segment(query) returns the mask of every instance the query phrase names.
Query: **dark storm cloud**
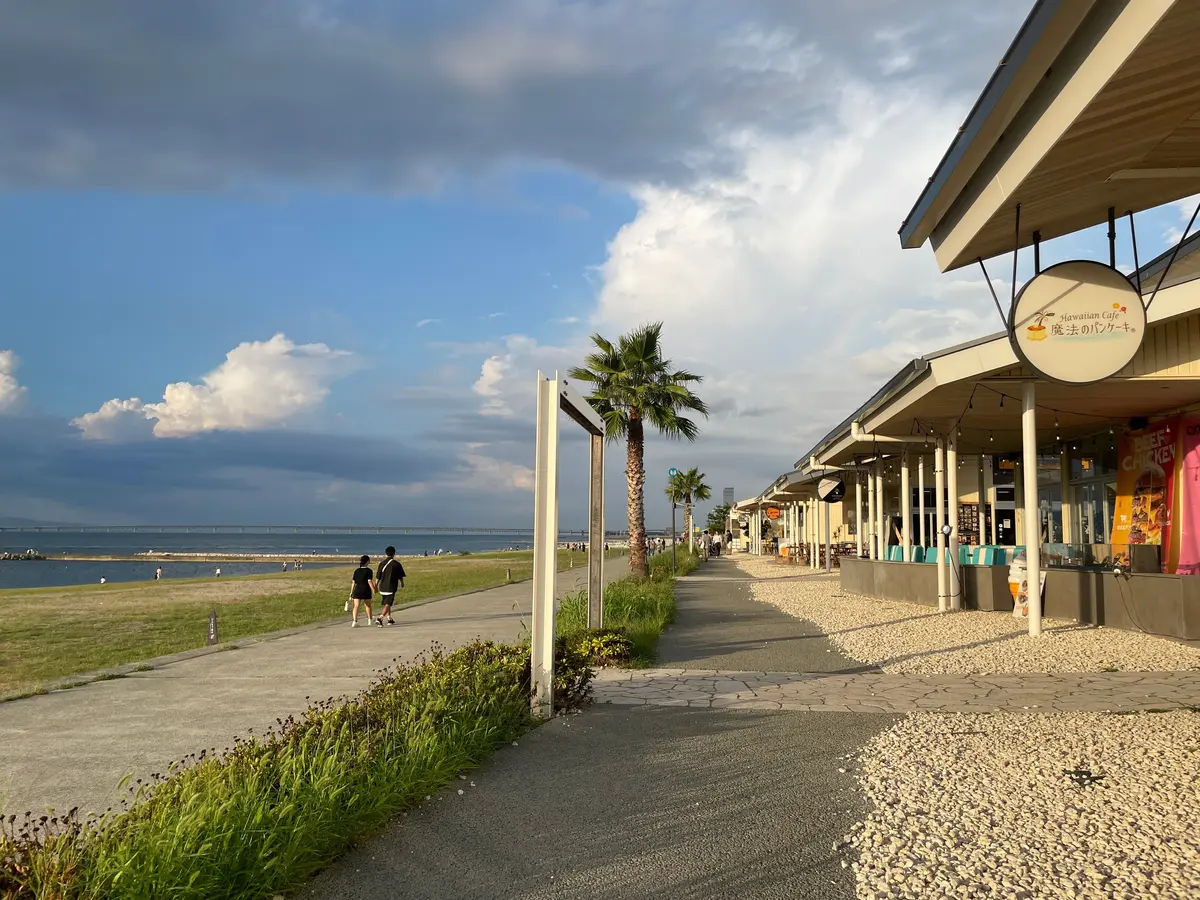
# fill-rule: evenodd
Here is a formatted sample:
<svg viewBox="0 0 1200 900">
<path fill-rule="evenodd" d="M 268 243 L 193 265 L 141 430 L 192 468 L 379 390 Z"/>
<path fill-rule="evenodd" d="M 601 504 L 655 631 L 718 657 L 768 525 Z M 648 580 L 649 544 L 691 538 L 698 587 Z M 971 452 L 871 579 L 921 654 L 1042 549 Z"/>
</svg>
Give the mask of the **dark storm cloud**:
<svg viewBox="0 0 1200 900">
<path fill-rule="evenodd" d="M 679 181 L 698 168 L 721 170 L 726 159 L 717 138 L 748 126 L 791 134 L 822 115 L 822 105 L 847 72 L 874 79 L 919 77 L 934 71 L 949 82 L 977 84 L 999 55 L 979 52 L 979 37 L 1011 32 L 1026 4 L 996 4 L 984 11 L 954 0 L 816 2 L 685 0 L 560 3 L 556 0 L 507 0 L 503 2 L 385 3 L 380 0 L 191 0 L 0 0 L 0 184 L 214 190 L 270 180 L 389 191 L 431 187 L 452 172 L 477 171 L 505 162 L 554 162 L 614 180 Z"/>
</svg>

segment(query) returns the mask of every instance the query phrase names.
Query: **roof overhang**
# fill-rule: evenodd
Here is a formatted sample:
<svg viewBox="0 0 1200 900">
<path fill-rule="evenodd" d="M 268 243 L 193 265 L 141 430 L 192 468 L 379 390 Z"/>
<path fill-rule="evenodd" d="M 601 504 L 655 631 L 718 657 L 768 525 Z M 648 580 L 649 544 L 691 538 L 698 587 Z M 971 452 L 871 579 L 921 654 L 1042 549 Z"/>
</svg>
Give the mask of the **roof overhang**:
<svg viewBox="0 0 1200 900">
<path fill-rule="evenodd" d="M 1105 222 L 1110 208 L 1118 215 L 1144 210 L 1200 192 L 1200 12 L 1196 0 L 1040 0 L 901 229 L 902 245 L 913 248 L 930 239 L 943 272 L 1031 244 L 1036 231 L 1045 240 Z"/>
</svg>

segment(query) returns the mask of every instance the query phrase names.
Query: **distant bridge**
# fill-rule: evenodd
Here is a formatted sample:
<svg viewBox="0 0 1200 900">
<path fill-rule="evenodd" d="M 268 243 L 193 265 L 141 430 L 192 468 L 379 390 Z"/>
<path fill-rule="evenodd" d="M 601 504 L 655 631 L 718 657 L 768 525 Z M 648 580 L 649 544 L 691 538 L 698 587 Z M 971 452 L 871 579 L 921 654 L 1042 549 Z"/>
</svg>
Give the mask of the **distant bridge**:
<svg viewBox="0 0 1200 900">
<path fill-rule="evenodd" d="M 0 533 L 132 533 L 203 533 L 226 534 L 258 533 L 303 534 L 435 534 L 533 535 L 533 528 L 425 526 L 347 525 L 262 525 L 194 524 L 190 525 L 108 525 L 44 526 L 40 525 L 0 526 Z M 587 531 L 562 529 L 559 534 L 586 536 Z M 625 533 L 608 531 L 611 536 Z"/>
</svg>

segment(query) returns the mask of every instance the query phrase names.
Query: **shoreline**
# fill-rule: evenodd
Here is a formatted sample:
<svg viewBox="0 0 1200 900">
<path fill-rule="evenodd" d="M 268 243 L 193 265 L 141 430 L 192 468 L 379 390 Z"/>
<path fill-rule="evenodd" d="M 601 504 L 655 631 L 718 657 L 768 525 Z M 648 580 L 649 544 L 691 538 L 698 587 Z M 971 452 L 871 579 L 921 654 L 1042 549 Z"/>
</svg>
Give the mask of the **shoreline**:
<svg viewBox="0 0 1200 900">
<path fill-rule="evenodd" d="M 302 555 L 282 553 L 216 553 L 180 551 L 167 553 L 110 554 L 71 554 L 49 555 L 39 560 L 20 560 L 28 563 L 53 562 L 135 562 L 156 563 L 177 562 L 200 563 L 287 563 L 356 564 L 361 554 L 330 554 Z M 464 552 L 445 552 L 441 556 L 417 554 L 397 554 L 396 558 L 404 560 L 485 557 L 507 554 L 532 553 L 532 548 L 502 548 L 493 550 Z M 627 549 L 625 542 L 609 541 L 608 549 Z M 558 545 L 558 550 L 568 550 L 569 541 Z M 371 554 L 372 560 L 381 559 L 383 554 Z"/>
</svg>

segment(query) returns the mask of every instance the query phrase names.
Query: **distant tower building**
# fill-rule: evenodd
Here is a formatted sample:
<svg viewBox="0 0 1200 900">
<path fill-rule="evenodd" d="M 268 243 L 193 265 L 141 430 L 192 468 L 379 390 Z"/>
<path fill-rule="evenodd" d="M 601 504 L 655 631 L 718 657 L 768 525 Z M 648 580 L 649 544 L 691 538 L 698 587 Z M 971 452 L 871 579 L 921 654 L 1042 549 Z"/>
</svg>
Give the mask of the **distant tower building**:
<svg viewBox="0 0 1200 900">
<path fill-rule="evenodd" d="M 724 505 L 731 507 L 735 504 L 735 489 L 732 487 L 727 487 L 723 489 L 723 501 Z"/>
</svg>

